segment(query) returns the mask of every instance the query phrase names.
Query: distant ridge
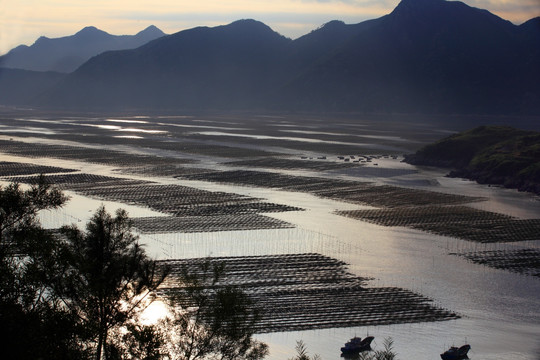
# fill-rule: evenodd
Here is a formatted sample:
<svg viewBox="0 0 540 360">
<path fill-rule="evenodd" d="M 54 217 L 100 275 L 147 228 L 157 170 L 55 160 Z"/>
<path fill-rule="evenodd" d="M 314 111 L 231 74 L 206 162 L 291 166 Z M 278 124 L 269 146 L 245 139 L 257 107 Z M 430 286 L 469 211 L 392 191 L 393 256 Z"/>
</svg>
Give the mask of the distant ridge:
<svg viewBox="0 0 540 360">
<path fill-rule="evenodd" d="M 91 25 L 82 29 L 73 35 L 64 37 L 51 39 L 43 36 L 37 39 L 35 43 L 30 46 L 22 45 L 15 48 L 6 54 L 0 57 L 0 67 L 37 71 L 51 71 L 68 73 L 73 71 L 88 59 L 105 51 L 135 48 L 165 35 L 161 30 L 154 26 L 150 26 L 133 36 L 127 35 L 117 36 L 109 34 Z"/>
<path fill-rule="evenodd" d="M 69 76 L 57 87 L 40 101 L 45 104 L 68 103 L 87 108 L 115 108 L 132 107 L 154 108 L 207 107 L 233 109 L 255 107 L 260 96 L 270 89 L 277 87 L 281 79 L 280 66 L 284 49 L 292 42 L 262 23 L 250 19 L 212 28 L 199 27 L 179 32 L 156 40 L 136 49 L 116 52 L 107 52 L 90 60 Z"/>
<path fill-rule="evenodd" d="M 471 7 L 460 2 L 440 0 L 403 0 L 391 13 L 379 18 L 351 25 L 338 21 L 332 21 L 295 40 L 285 38 L 261 22 L 247 19 L 216 27 L 198 27 L 159 38 L 135 49 L 106 52 L 92 58 L 33 101 L 33 105 L 54 108 L 117 110 L 132 109 L 214 109 L 339 112 L 457 114 L 540 114 L 540 19 L 536 18 L 517 26 L 484 10 Z"/>
</svg>

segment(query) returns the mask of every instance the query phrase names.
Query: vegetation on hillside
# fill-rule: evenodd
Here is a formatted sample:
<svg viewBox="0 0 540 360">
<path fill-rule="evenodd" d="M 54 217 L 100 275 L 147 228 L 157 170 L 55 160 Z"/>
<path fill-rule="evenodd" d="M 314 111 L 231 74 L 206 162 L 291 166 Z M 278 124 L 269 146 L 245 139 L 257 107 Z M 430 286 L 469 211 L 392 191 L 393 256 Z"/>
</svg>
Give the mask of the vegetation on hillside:
<svg viewBox="0 0 540 360">
<path fill-rule="evenodd" d="M 525 131 L 503 126 L 482 126 L 471 130 L 455 134 L 423 148 L 414 154 L 405 156 L 405 161 L 411 164 L 443 167 L 453 169 L 448 175 L 452 177 L 461 177 L 470 179 L 482 184 L 492 184 L 540 194 L 540 133 L 532 131 Z"/>
</svg>

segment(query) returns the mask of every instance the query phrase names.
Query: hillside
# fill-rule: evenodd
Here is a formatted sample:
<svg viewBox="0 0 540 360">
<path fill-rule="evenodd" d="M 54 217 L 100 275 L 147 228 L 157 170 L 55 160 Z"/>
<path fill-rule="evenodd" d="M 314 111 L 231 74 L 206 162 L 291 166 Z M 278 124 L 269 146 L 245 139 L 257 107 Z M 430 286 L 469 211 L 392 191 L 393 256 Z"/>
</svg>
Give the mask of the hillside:
<svg viewBox="0 0 540 360">
<path fill-rule="evenodd" d="M 405 161 L 411 164 L 443 167 L 452 169 L 448 176 L 468 178 L 483 184 L 493 184 L 535 193 L 540 195 L 540 132 L 525 131 L 503 126 L 483 126 L 453 135 L 423 148 L 414 154 L 405 156 Z"/>
<path fill-rule="evenodd" d="M 39 96 L 57 84 L 67 75 L 56 72 L 40 72 L 25 70 L 0 68 L 0 104 L 7 104 L 17 106 L 24 106 L 32 103 L 32 100 Z"/>
<path fill-rule="evenodd" d="M 294 107 L 363 111 L 370 112 L 388 109 L 399 112 L 448 113 L 500 113 L 527 112 L 535 108 L 534 101 L 539 101 L 540 59 L 537 53 L 538 44 L 534 39 L 540 29 L 531 25 L 517 26 L 486 11 L 470 7 L 460 2 L 439 0 L 403 0 L 391 14 L 370 22 L 324 60 L 315 62 L 300 75 L 284 87 L 281 100 L 290 99 Z"/>
</svg>

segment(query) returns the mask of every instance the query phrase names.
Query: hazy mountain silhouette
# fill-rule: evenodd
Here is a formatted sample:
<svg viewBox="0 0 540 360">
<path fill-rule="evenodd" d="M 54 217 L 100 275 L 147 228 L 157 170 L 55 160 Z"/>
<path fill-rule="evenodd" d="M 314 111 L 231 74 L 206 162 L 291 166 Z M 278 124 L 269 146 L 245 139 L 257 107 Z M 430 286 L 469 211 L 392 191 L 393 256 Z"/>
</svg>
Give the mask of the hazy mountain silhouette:
<svg viewBox="0 0 540 360">
<path fill-rule="evenodd" d="M 373 21 L 332 54 L 327 61 L 317 63 L 284 88 L 277 104 L 289 99 L 291 107 L 345 110 L 419 112 L 511 112 L 530 111 L 539 95 L 538 74 L 540 59 L 537 54 L 532 54 L 531 49 L 538 46 L 530 35 L 537 29 L 531 25 L 531 30 L 516 26 L 484 10 L 475 9 L 459 2 L 439 0 L 403 0 L 391 14 Z"/>
<path fill-rule="evenodd" d="M 517 26 L 486 11 L 470 7 L 460 2 L 440 0 L 403 0 L 391 14 L 354 25 L 333 21 L 294 41 L 281 36 L 262 23 L 252 20 L 243 20 L 215 28 L 199 27 L 160 38 L 136 49 L 106 52 L 89 60 L 39 99 L 39 105 L 55 107 L 118 109 L 132 108 L 157 109 L 170 108 L 306 110 L 331 111 L 454 113 L 485 113 L 508 114 L 540 113 L 540 19 L 536 18 Z"/>
<path fill-rule="evenodd" d="M 66 74 L 55 72 L 40 72 L 17 69 L 0 68 L 0 103 L 12 105 L 27 105 L 31 104 L 33 100 L 44 92 L 50 89 L 66 76 Z"/>
<path fill-rule="evenodd" d="M 60 86 L 47 96 L 44 103 L 67 103 L 84 106 L 111 107 L 194 107 L 241 108 L 253 106 L 262 94 L 275 87 L 276 71 L 284 50 L 291 41 L 275 32 L 262 23 L 252 20 L 240 20 L 225 26 L 211 27 L 198 27 L 161 38 L 134 50 L 107 52 L 90 60 L 63 81 Z"/>
<path fill-rule="evenodd" d="M 92 57 L 108 50 L 118 50 L 136 48 L 150 41 L 166 35 L 155 26 L 150 26 L 135 35 L 125 35 L 119 36 L 111 35 L 90 25 L 73 35 L 59 38 L 40 37 L 32 46 L 21 45 L 13 49 L 0 58 L 0 67 L 40 71 L 52 71 L 68 73 L 73 71 L 82 64 Z"/>
</svg>

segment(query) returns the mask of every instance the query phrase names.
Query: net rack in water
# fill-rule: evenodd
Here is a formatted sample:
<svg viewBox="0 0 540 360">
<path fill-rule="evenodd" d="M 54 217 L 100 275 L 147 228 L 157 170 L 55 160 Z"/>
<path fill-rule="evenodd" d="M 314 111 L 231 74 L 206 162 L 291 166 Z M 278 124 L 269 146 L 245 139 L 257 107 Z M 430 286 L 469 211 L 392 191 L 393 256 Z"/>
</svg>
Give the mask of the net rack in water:
<svg viewBox="0 0 540 360">
<path fill-rule="evenodd" d="M 367 287 L 369 279 L 356 276 L 348 272 L 344 262 L 318 254 L 311 253 L 264 256 L 222 257 L 162 261 L 161 264 L 170 266 L 172 272 L 160 289 L 159 295 L 166 298 L 176 295 L 181 295 L 183 290 L 182 275 L 184 270 L 189 273 L 204 274 L 202 265 L 207 261 L 211 264 L 223 264 L 225 274 L 212 289 L 229 285 L 240 286 L 253 301 L 263 317 L 255 329 L 257 333 L 292 331 L 315 329 L 440 321 L 460 318 L 457 314 L 434 305 L 430 299 L 414 292 L 397 287 Z M 187 301 L 177 305 L 186 306 L 192 305 Z"/>
</svg>

